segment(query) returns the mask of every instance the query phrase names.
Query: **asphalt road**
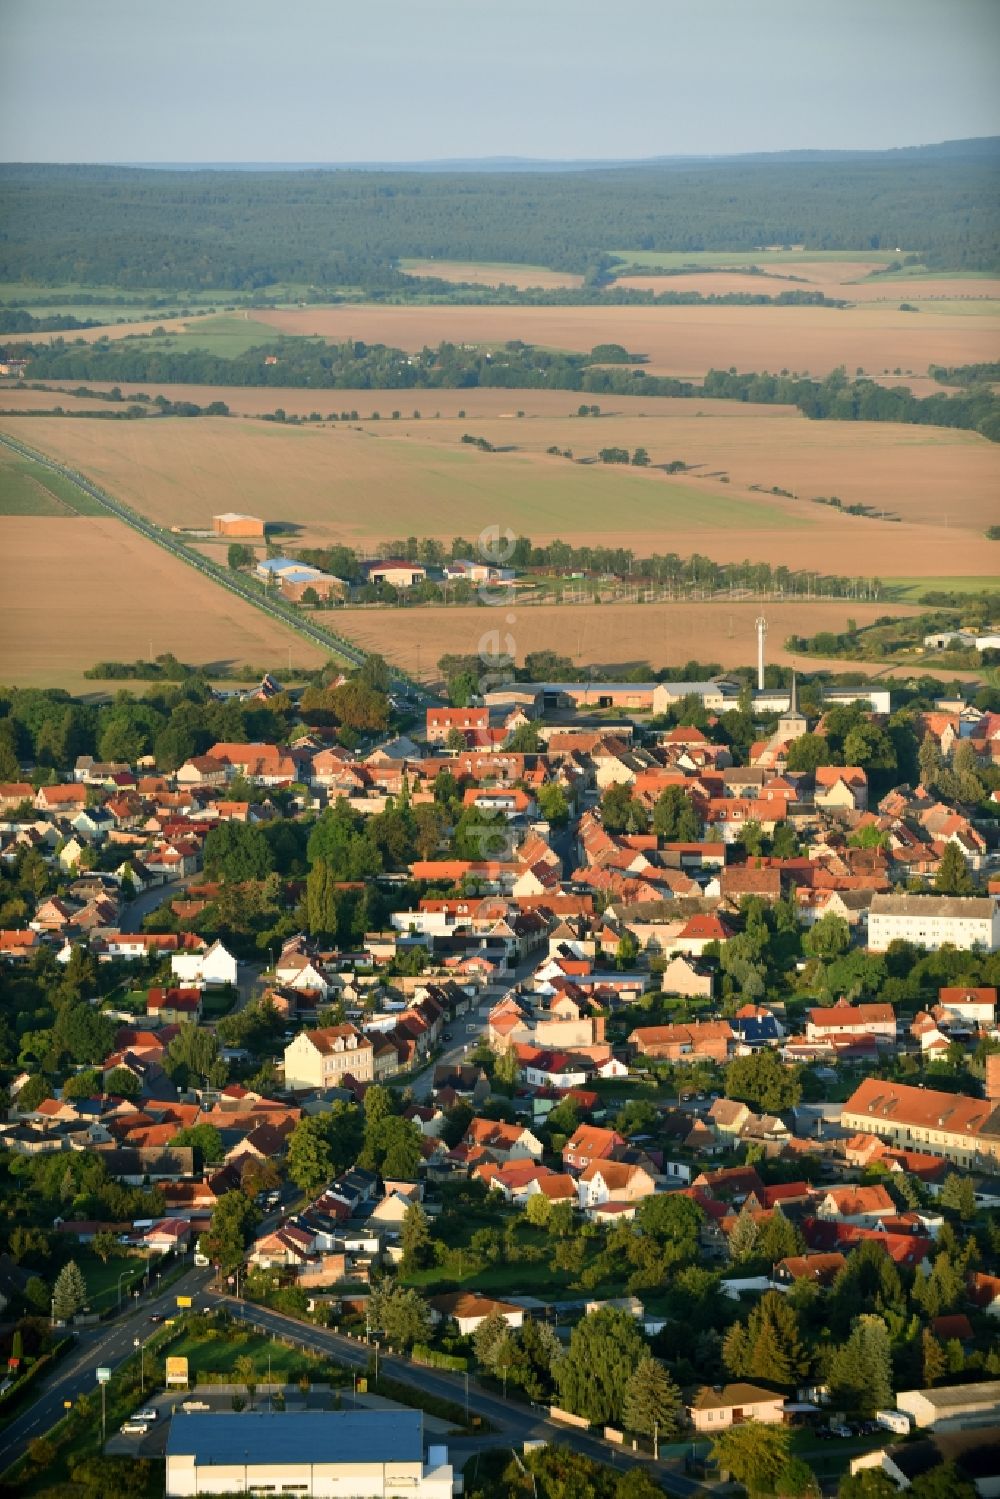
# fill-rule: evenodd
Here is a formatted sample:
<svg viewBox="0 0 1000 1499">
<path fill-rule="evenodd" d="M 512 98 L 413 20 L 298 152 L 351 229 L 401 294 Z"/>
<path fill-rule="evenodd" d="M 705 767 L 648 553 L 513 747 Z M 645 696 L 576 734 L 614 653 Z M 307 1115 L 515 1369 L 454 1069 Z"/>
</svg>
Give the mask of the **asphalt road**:
<svg viewBox="0 0 1000 1499">
<path fill-rule="evenodd" d="M 154 1331 L 149 1322 L 152 1315 L 168 1316 L 175 1310 L 177 1295 L 194 1296 L 204 1291 L 214 1274 L 210 1269 L 191 1269 L 161 1294 L 141 1297 L 130 1314 L 111 1322 L 79 1329 L 75 1346 L 42 1384 L 36 1398 L 0 1432 L 0 1469 L 7 1467 L 23 1453 L 29 1441 L 45 1432 L 64 1415 L 64 1402 L 97 1390 L 96 1369 L 100 1366 L 115 1368 L 134 1353 L 134 1341 L 137 1336 L 144 1341 Z"/>
<path fill-rule="evenodd" d="M 500 983 L 488 986 L 479 996 L 476 1007 L 449 1023 L 449 1031 L 453 1038 L 424 1069 L 414 1075 L 409 1084 L 415 1100 L 422 1103 L 430 1099 L 434 1069 L 444 1063 L 464 1061 L 467 1052 L 477 1045 L 484 1033 L 489 1012 L 509 990 L 530 976 L 548 957 L 547 949 L 532 954 L 515 967 Z"/>
<path fill-rule="evenodd" d="M 705 1491 L 702 1485 L 688 1478 L 674 1467 L 621 1449 L 586 1431 L 547 1419 L 543 1411 L 510 1398 L 504 1399 L 469 1380 L 468 1391 L 469 1414 L 482 1416 L 496 1431 L 476 1444 L 482 1446 L 511 1446 L 520 1449 L 525 1441 L 541 1440 L 562 1445 L 604 1463 L 613 1463 L 624 1469 L 637 1465 L 647 1467 L 661 1486 L 677 1499 L 689 1499 Z M 329 1355 L 348 1368 L 367 1369 L 371 1347 L 326 1329 L 309 1326 L 271 1310 L 209 1293 L 209 1299 L 223 1301 L 230 1313 L 277 1337 L 286 1337 L 312 1352 Z M 389 1355 L 379 1358 L 380 1372 L 461 1406 L 466 1403 L 466 1385 L 463 1376 L 415 1365 L 406 1359 Z M 464 1440 L 459 1445 L 465 1453 L 473 1445 Z"/>
</svg>

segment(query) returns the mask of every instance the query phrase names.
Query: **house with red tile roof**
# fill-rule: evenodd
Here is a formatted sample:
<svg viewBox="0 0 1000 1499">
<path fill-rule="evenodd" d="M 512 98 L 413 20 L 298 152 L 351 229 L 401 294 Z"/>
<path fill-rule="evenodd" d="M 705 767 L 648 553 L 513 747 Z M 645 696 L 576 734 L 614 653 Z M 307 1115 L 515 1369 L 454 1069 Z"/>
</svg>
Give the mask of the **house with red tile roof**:
<svg viewBox="0 0 1000 1499">
<path fill-rule="evenodd" d="M 616 1130 L 581 1123 L 562 1149 L 563 1166 L 580 1173 L 593 1162 L 613 1159 L 618 1153 L 626 1148 L 626 1140 Z"/>
</svg>

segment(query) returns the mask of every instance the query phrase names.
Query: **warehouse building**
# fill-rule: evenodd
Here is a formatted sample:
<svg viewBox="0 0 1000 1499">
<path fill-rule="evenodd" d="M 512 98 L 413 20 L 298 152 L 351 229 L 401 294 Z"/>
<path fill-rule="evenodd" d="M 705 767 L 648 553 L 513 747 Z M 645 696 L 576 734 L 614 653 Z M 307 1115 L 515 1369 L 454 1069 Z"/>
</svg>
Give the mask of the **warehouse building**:
<svg viewBox="0 0 1000 1499">
<path fill-rule="evenodd" d="M 213 530 L 218 535 L 235 538 L 264 540 L 266 525 L 265 520 L 241 513 L 227 512 L 213 516 Z"/>
<path fill-rule="evenodd" d="M 425 1457 L 421 1412 L 396 1409 L 335 1412 L 256 1412 L 174 1415 L 166 1444 L 166 1499 L 185 1499 L 198 1495 L 292 1493 L 307 1499 L 330 1499 L 336 1497 L 391 1499 L 452 1499 L 455 1482 L 446 1446 L 431 1445 Z"/>
</svg>

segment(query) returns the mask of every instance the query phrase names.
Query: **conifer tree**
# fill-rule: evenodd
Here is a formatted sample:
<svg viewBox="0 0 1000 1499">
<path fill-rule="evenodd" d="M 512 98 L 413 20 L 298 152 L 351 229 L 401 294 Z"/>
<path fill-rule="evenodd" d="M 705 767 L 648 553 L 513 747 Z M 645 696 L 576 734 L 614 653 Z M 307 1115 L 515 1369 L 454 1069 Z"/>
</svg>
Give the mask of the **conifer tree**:
<svg viewBox="0 0 1000 1499">
<path fill-rule="evenodd" d="M 67 1322 L 82 1309 L 86 1302 L 87 1296 L 86 1287 L 82 1273 L 75 1261 L 70 1260 L 60 1271 L 55 1283 L 52 1301 L 52 1314 L 54 1319 Z"/>
<path fill-rule="evenodd" d="M 639 1361 L 625 1386 L 622 1407 L 622 1422 L 628 1431 L 649 1436 L 656 1434 L 659 1440 L 669 1440 L 680 1430 L 682 1407 L 680 1392 L 662 1364 L 650 1355 L 645 1355 Z"/>
</svg>

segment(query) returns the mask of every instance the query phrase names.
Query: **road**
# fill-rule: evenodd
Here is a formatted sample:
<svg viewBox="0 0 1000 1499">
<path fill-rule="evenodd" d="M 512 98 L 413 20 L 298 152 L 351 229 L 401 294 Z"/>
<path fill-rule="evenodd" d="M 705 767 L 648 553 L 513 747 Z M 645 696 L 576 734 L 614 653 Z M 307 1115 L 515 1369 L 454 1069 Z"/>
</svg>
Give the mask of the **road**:
<svg viewBox="0 0 1000 1499">
<path fill-rule="evenodd" d="M 525 1441 L 540 1440 L 559 1444 L 603 1463 L 612 1462 L 624 1468 L 640 1465 L 650 1470 L 664 1490 L 678 1499 L 687 1499 L 704 1492 L 704 1486 L 686 1477 L 674 1467 L 622 1449 L 586 1431 L 549 1420 L 541 1410 L 510 1398 L 504 1399 L 469 1380 L 467 1409 L 471 1415 L 480 1415 L 495 1428 L 495 1434 L 481 1440 L 477 1445 L 522 1447 Z M 227 1298 L 218 1298 L 232 1315 L 274 1336 L 288 1338 L 308 1350 L 332 1357 L 347 1368 L 367 1369 L 371 1347 L 329 1330 L 313 1327 L 272 1310 Z M 408 1359 L 389 1355 L 379 1359 L 380 1372 L 462 1407 L 467 1403 L 465 1377 L 412 1364 Z"/>
<path fill-rule="evenodd" d="M 489 1011 L 516 985 L 525 981 L 548 956 L 547 949 L 532 954 L 511 970 L 500 983 L 487 986 L 478 997 L 476 1008 L 450 1022 L 452 1041 L 408 1082 L 416 1102 L 426 1102 L 430 1097 L 435 1068 L 443 1064 L 461 1062 L 478 1043 L 484 1034 Z"/>
<path fill-rule="evenodd" d="M 138 894 L 122 909 L 119 925 L 120 931 L 128 933 L 137 933 L 141 931 L 144 918 L 160 907 L 164 903 L 178 898 L 192 882 L 204 878 L 201 874 L 185 876 L 162 885 L 152 887 Z"/>
<path fill-rule="evenodd" d="M 96 1369 L 100 1366 L 115 1368 L 134 1353 L 134 1341 L 137 1336 L 144 1341 L 151 1333 L 150 1319 L 153 1315 L 168 1316 L 175 1310 L 177 1295 L 195 1296 L 204 1292 L 213 1275 L 213 1271 L 191 1269 L 161 1294 L 141 1297 L 133 1312 L 112 1322 L 79 1329 L 76 1344 L 41 1385 L 35 1399 L 0 1432 L 0 1471 L 20 1457 L 30 1441 L 54 1425 L 64 1414 L 64 1402 L 97 1390 Z"/>
</svg>

